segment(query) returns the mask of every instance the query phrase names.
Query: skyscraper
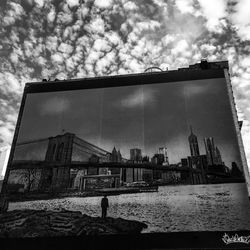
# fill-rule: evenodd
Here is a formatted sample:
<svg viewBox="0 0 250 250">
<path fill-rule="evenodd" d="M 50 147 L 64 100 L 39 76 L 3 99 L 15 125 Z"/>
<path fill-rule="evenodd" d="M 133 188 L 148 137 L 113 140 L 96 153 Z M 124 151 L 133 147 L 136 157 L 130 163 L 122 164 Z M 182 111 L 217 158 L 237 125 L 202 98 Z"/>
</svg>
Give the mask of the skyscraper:
<svg viewBox="0 0 250 250">
<path fill-rule="evenodd" d="M 160 147 L 158 151 L 158 154 L 162 154 L 164 158 L 163 165 L 169 165 L 169 163 L 167 153 L 167 148 L 165 147 Z"/>
<path fill-rule="evenodd" d="M 221 165 L 223 165 L 223 163 L 220 151 L 216 145 L 216 150 L 215 148 L 216 152 L 216 164 Z"/>
<path fill-rule="evenodd" d="M 191 156 L 198 156 L 200 155 L 198 142 L 197 137 L 194 133 L 193 135 L 192 126 L 190 126 L 191 133 L 188 138 L 189 142 Z"/>
<path fill-rule="evenodd" d="M 215 146 L 213 137 L 207 137 L 209 138 L 204 138 L 205 148 L 206 148 L 206 152 L 208 163 L 208 165 L 221 165 L 225 164 L 223 163 L 220 151 L 217 146 Z"/>
<path fill-rule="evenodd" d="M 217 164 L 216 155 L 216 151 L 213 138 L 211 137 L 207 137 L 209 138 L 204 138 L 204 140 L 206 152 L 208 163 L 208 165 L 213 165 Z"/>
<path fill-rule="evenodd" d="M 120 151 L 121 150 L 116 150 L 116 148 L 114 147 L 110 156 L 110 161 L 113 162 L 117 162 L 115 163 L 120 162 L 122 161 L 122 157 Z"/>
<path fill-rule="evenodd" d="M 130 160 L 134 162 L 141 162 L 142 160 L 142 158 L 141 149 L 135 148 L 131 149 L 130 150 Z"/>
<path fill-rule="evenodd" d="M 117 153 L 117 162 L 122 162 L 122 156 L 120 150 L 118 150 Z"/>
</svg>

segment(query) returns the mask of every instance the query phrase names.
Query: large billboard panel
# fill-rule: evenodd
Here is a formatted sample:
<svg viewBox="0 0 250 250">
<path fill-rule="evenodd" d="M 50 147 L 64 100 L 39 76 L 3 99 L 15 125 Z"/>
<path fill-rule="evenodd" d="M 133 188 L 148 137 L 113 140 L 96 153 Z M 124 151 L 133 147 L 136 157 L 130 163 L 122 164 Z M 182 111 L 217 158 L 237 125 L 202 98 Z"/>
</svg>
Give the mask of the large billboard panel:
<svg viewBox="0 0 250 250">
<path fill-rule="evenodd" d="M 235 125 L 225 77 L 188 79 L 179 81 L 171 80 L 166 75 L 166 80 L 144 83 L 136 82 L 114 86 L 91 87 L 74 89 L 51 91 L 26 91 L 24 103 L 6 179 L 5 192 L 10 202 L 7 210 L 11 213 L 31 210 L 39 218 L 47 211 L 70 213 L 77 212 L 87 215 L 89 221 L 94 220 L 99 225 L 94 227 L 81 226 L 81 230 L 72 222 L 72 228 L 66 232 L 72 235 L 87 235 L 93 231 L 97 234 L 143 233 L 141 234 L 200 232 L 234 232 L 250 230 L 250 206 L 244 174 L 244 168 Z M 63 226 L 56 229 L 44 231 L 38 230 L 37 237 L 67 235 Z M 24 234 L 23 230 L 7 229 L 10 237 L 28 237 L 34 234 L 34 228 Z M 117 220 L 122 220 L 123 225 L 128 226 L 115 227 Z M 63 224 L 68 225 L 69 221 L 65 216 Z"/>
</svg>

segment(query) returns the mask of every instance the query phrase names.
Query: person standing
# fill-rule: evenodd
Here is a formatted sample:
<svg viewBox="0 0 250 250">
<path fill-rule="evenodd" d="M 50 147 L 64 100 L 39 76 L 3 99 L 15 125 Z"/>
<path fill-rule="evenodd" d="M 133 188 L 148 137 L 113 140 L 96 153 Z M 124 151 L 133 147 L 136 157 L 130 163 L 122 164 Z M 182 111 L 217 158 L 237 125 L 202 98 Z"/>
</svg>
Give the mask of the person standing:
<svg viewBox="0 0 250 250">
<path fill-rule="evenodd" d="M 101 201 L 102 214 L 102 218 L 105 219 L 107 215 L 107 209 L 109 206 L 108 199 L 106 195 L 105 194 Z"/>
</svg>

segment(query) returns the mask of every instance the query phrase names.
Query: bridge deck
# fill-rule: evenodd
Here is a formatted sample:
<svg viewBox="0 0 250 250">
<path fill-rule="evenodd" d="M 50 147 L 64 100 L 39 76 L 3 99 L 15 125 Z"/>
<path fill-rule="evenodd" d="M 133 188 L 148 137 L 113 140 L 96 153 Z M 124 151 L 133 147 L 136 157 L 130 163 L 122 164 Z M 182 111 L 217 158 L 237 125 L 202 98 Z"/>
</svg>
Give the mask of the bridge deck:
<svg viewBox="0 0 250 250">
<path fill-rule="evenodd" d="M 190 171 L 199 173 L 202 171 L 198 169 L 194 169 L 187 167 L 181 167 L 174 165 L 166 166 L 158 165 L 150 163 L 107 163 L 109 162 L 101 163 L 96 163 L 76 162 L 72 162 L 69 164 L 64 164 L 55 162 L 35 161 L 27 161 L 21 160 L 23 161 L 14 161 L 11 165 L 10 169 L 19 169 L 40 168 L 44 168 L 63 167 L 67 167 L 77 169 L 82 169 L 91 167 L 100 168 L 137 168 L 150 169 L 168 171 L 185 171 L 189 172 Z"/>
</svg>

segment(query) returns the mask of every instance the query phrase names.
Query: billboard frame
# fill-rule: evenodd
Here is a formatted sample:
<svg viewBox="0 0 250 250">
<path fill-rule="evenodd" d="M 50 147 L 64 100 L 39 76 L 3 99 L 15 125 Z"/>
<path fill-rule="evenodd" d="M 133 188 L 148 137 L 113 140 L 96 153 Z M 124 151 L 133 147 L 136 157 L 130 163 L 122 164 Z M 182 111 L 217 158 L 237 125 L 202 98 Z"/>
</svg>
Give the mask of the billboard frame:
<svg viewBox="0 0 250 250">
<path fill-rule="evenodd" d="M 26 83 L 20 107 L 9 158 L 1 192 L 2 197 L 6 196 L 7 188 L 7 184 L 18 136 L 25 105 L 27 94 L 36 93 L 90 89 L 128 86 L 167 83 L 171 83 L 192 80 L 200 80 L 220 78 L 225 78 L 236 132 L 240 149 L 240 153 L 247 184 L 250 184 L 247 164 L 241 136 L 238 124 L 238 120 L 229 77 L 227 69 L 220 68 L 216 69 L 208 69 L 202 70 L 192 69 L 185 69 L 170 71 L 145 73 L 125 75 L 99 77 L 56 81 L 50 81 Z M 76 246 L 80 244 L 89 246 L 93 248 L 97 247 L 100 249 L 114 243 L 114 249 L 118 249 L 116 244 L 119 244 L 119 249 L 151 249 L 159 248 L 163 249 L 174 248 L 204 248 L 208 249 L 215 248 L 234 248 L 239 246 L 243 249 L 247 249 L 247 245 L 241 243 L 237 245 L 226 245 L 222 240 L 224 233 L 232 234 L 232 231 L 227 232 L 221 231 L 211 232 L 205 231 L 203 232 L 182 232 L 160 233 L 152 233 L 136 235 L 117 235 L 73 237 L 60 237 L 60 240 L 56 237 L 43 238 L 29 239 L 4 239 L 5 244 L 10 248 L 20 247 L 20 243 L 33 248 L 39 245 L 44 249 L 45 247 L 49 249 L 49 246 L 60 249 Z M 246 236 L 250 234 L 250 231 L 236 231 L 240 235 Z M 46 241 L 46 244 L 38 243 Z"/>
</svg>

